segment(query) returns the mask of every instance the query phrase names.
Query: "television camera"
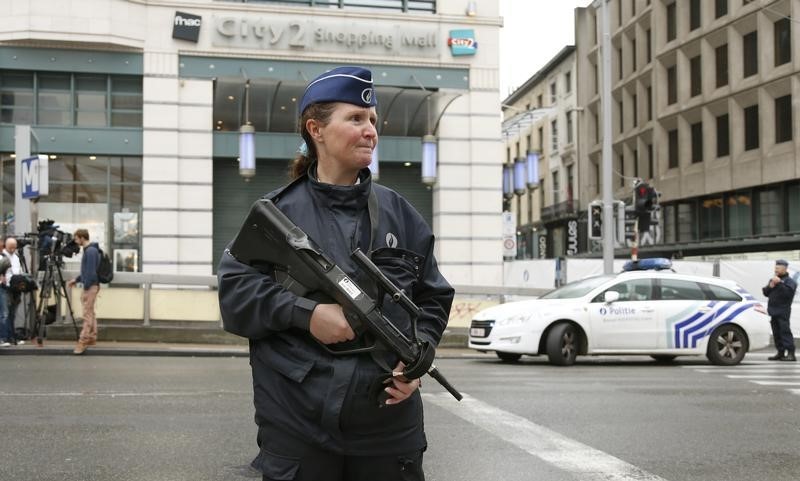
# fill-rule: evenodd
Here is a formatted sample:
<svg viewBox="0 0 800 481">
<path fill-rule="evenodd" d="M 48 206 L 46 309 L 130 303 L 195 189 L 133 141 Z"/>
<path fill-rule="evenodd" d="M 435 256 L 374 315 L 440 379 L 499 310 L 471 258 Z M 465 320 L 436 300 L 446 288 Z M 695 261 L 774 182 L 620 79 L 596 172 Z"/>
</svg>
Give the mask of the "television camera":
<svg viewBox="0 0 800 481">
<path fill-rule="evenodd" d="M 80 247 L 73 238 L 72 234 L 60 230 L 53 220 L 47 219 L 38 223 L 38 227 L 37 234 L 39 242 L 39 253 L 44 261 L 45 256 L 54 256 L 60 261 L 62 257 L 70 258 L 80 252 Z"/>
</svg>

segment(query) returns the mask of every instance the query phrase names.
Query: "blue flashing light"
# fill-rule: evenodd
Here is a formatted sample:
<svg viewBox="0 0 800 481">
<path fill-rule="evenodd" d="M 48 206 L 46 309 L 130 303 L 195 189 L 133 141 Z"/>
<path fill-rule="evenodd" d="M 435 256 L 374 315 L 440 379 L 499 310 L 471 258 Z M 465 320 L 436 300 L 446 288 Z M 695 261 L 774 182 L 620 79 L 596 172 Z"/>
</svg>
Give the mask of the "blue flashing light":
<svg viewBox="0 0 800 481">
<path fill-rule="evenodd" d="M 636 261 L 628 261 L 624 264 L 623 269 L 624 272 L 647 270 L 666 270 L 672 268 L 672 263 L 670 259 L 664 258 L 650 258 L 648 259 L 643 259 Z"/>
</svg>

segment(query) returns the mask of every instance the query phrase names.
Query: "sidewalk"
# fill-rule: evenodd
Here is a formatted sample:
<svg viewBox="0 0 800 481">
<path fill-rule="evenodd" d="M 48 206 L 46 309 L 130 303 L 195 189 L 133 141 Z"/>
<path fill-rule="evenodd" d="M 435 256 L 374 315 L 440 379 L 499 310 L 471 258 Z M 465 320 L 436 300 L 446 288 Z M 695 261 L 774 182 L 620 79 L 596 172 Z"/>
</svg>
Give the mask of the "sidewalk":
<svg viewBox="0 0 800 481">
<path fill-rule="evenodd" d="M 96 356 L 174 356 L 197 357 L 247 357 L 249 353 L 247 345 L 170 343 L 152 342 L 116 342 L 99 340 L 97 346 L 90 346 L 83 355 Z M 74 341 L 52 340 L 46 340 L 42 348 L 31 342 L 22 345 L 0 348 L 0 357 L 7 355 L 71 355 L 75 345 Z M 475 359 L 488 358 L 496 358 L 492 352 L 484 354 L 470 349 L 440 347 L 437 351 L 437 358 L 471 358 Z"/>
</svg>

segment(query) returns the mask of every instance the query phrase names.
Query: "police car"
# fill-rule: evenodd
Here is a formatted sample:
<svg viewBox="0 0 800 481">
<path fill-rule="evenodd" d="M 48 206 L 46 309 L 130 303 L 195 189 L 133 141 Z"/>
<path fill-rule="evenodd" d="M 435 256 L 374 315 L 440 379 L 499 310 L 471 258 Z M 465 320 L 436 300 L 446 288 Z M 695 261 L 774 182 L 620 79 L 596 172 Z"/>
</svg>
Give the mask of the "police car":
<svg viewBox="0 0 800 481">
<path fill-rule="evenodd" d="M 659 361 L 670 361 L 680 355 L 705 355 L 715 365 L 734 365 L 740 363 L 748 351 L 768 347 L 771 331 L 765 306 L 734 282 L 716 278 L 682 275 L 669 271 L 671 264 L 668 259 L 649 259 L 626 263 L 623 273 L 615 275 L 599 275 L 568 284 L 537 299 L 501 304 L 478 312 L 472 319 L 468 347 L 484 352 L 494 351 L 503 361 L 516 361 L 523 355 L 546 355 L 551 363 L 564 366 L 574 364 L 577 355 L 648 355 Z"/>
</svg>

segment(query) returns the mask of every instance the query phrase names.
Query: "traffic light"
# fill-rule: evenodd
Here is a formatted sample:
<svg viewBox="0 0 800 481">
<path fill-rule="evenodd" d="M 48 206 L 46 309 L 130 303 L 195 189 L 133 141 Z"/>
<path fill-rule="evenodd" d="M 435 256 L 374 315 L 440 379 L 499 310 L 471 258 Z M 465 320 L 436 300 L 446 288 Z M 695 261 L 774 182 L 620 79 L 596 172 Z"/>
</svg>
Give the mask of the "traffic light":
<svg viewBox="0 0 800 481">
<path fill-rule="evenodd" d="M 649 232 L 651 223 L 651 212 L 655 209 L 658 202 L 658 193 L 652 186 L 645 182 L 638 182 L 634 189 L 634 209 L 638 219 L 638 232 Z"/>
<path fill-rule="evenodd" d="M 589 239 L 602 239 L 602 203 L 598 201 L 594 201 L 590 203 L 588 213 Z"/>
</svg>

